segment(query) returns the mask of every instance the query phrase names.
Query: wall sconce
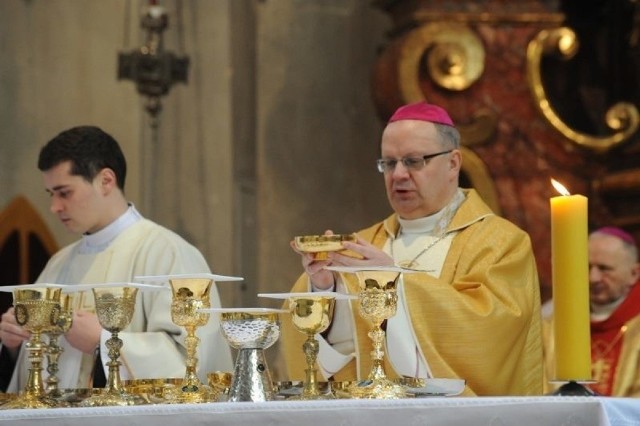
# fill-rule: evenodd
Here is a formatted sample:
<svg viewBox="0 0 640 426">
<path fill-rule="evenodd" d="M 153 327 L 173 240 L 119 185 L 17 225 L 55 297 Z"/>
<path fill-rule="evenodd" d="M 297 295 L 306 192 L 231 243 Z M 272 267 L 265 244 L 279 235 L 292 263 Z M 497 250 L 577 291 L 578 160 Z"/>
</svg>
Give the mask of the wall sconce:
<svg viewBox="0 0 640 426">
<path fill-rule="evenodd" d="M 146 43 L 138 49 L 128 53 L 120 52 L 118 56 L 118 80 L 127 79 L 135 82 L 138 93 L 147 97 L 145 108 L 152 118 L 152 126 L 156 127 L 158 123 L 158 116 L 162 108 L 160 97 L 166 95 L 173 84 L 177 82 L 187 83 L 189 58 L 185 56 L 179 57 L 170 52 L 164 50 L 163 43 L 163 32 L 168 26 L 168 17 L 165 9 L 152 0 L 146 12 L 141 19 L 141 26 L 146 33 Z"/>
</svg>

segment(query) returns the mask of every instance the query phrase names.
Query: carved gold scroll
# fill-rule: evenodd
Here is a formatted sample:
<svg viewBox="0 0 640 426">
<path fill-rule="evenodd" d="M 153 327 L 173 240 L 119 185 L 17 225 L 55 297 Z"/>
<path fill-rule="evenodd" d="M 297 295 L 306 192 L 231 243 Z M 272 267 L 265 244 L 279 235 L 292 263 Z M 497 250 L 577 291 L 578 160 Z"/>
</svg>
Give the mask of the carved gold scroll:
<svg viewBox="0 0 640 426">
<path fill-rule="evenodd" d="M 563 121 L 561 117 L 557 114 L 548 98 L 542 79 L 541 62 L 543 55 L 554 54 L 566 59 L 571 58 L 579 48 L 579 42 L 574 31 L 566 27 L 541 30 L 533 40 L 529 43 L 527 51 L 527 75 L 530 88 L 535 104 L 547 121 L 559 132 L 565 137 L 580 146 L 602 153 L 628 140 L 638 129 L 640 122 L 638 110 L 633 104 L 622 102 L 617 103 L 610 107 L 606 113 L 604 119 L 608 127 L 613 130 L 612 134 L 605 136 L 593 136 L 573 129 Z"/>
</svg>

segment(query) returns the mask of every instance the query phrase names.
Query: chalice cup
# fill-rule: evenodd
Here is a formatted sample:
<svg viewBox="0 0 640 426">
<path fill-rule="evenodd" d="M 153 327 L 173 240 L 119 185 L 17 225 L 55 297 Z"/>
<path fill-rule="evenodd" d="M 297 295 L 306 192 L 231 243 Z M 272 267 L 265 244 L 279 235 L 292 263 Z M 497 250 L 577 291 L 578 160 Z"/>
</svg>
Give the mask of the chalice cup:
<svg viewBox="0 0 640 426">
<path fill-rule="evenodd" d="M 280 333 L 279 313 L 287 313 L 283 310 L 262 308 L 240 308 L 238 309 L 220 309 L 220 326 L 223 335 L 231 347 L 238 350 L 227 401 L 231 402 L 246 401 L 265 401 L 272 400 L 275 395 L 273 384 L 267 362 L 263 351 L 270 347 L 278 340 Z"/>
<path fill-rule="evenodd" d="M 25 390 L 15 399 L 1 406 L 1 409 L 36 408 L 52 408 L 58 406 L 57 401 L 46 394 L 42 377 L 42 366 L 46 345 L 42 340 L 42 333 L 57 323 L 60 313 L 60 302 L 61 288 L 25 286 L 21 290 L 18 285 L 13 291 L 15 317 L 18 324 L 31 333 L 31 337 L 25 346 L 30 364 L 26 386 Z"/>
<path fill-rule="evenodd" d="M 206 325 L 210 318 L 210 314 L 200 310 L 210 308 L 210 295 L 213 279 L 209 278 L 175 277 L 168 278 L 172 291 L 171 317 L 174 324 L 185 328 L 187 334 L 185 338 L 186 356 L 186 371 L 181 385 L 167 390 L 165 397 L 166 401 L 172 403 L 193 403 L 210 402 L 218 396 L 216 391 L 200 381 L 197 375 L 197 350 L 200 340 L 196 335 L 197 328 Z"/>
<path fill-rule="evenodd" d="M 94 297 L 96 313 L 101 326 L 112 335 L 106 342 L 109 360 L 106 364 L 108 368 L 107 385 L 100 393 L 82 401 L 81 405 L 86 407 L 107 406 L 120 406 L 137 405 L 145 403 L 144 399 L 126 392 L 120 377 L 120 351 L 124 342 L 119 338 L 118 333 L 125 329 L 130 323 L 134 313 L 138 288 L 131 286 L 114 284 L 114 286 L 107 285 L 92 287 Z"/>
<path fill-rule="evenodd" d="M 306 339 L 302 347 L 304 352 L 307 366 L 305 370 L 305 378 L 301 395 L 290 399 L 310 400 L 317 399 L 334 399 L 333 393 L 320 393 L 318 388 L 316 363 L 319 350 L 319 344 L 315 337 L 316 333 L 321 333 L 327 329 L 332 321 L 335 304 L 335 296 L 317 296 L 310 292 L 308 295 L 293 296 L 289 298 L 289 307 L 292 323 L 296 329 L 306 335 Z"/>
<path fill-rule="evenodd" d="M 59 381 L 57 374 L 59 370 L 58 365 L 58 361 L 64 350 L 58 343 L 59 337 L 67 332 L 71 328 L 73 317 L 73 294 L 62 293 L 60 296 L 60 313 L 55 324 L 44 331 L 48 338 L 48 344 L 46 348 L 47 368 L 48 377 L 46 380 L 46 393 L 53 398 L 60 399 L 63 395 L 58 386 Z"/>
</svg>

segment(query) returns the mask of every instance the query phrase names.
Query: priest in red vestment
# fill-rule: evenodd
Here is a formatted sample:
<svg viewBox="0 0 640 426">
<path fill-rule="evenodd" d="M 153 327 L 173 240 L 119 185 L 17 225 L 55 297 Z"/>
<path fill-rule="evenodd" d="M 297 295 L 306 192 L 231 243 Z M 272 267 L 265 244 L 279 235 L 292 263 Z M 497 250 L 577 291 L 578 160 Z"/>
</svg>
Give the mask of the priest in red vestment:
<svg viewBox="0 0 640 426">
<path fill-rule="evenodd" d="M 592 232 L 589 237 L 589 269 L 591 324 L 591 350 L 593 383 L 589 385 L 597 394 L 616 397 L 640 396 L 640 315 L 640 286 L 638 282 L 640 275 L 637 246 L 633 237 L 621 228 L 605 227 Z M 545 356 L 547 367 L 547 372 L 552 373 L 553 363 L 553 340 L 550 332 L 552 328 L 547 323 L 545 327 Z"/>
</svg>

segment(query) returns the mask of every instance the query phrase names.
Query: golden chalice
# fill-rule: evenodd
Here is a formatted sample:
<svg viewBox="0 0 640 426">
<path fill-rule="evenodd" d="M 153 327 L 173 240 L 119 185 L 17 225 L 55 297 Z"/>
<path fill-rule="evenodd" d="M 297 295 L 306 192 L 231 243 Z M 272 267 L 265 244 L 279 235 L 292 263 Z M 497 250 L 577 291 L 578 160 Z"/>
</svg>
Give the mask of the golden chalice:
<svg viewBox="0 0 640 426">
<path fill-rule="evenodd" d="M 210 293 L 213 280 L 209 278 L 168 278 L 173 294 L 171 313 L 172 321 L 177 325 L 184 327 L 187 333 L 185 344 L 187 353 L 186 362 L 186 371 L 181 385 L 168 391 L 165 397 L 168 402 L 183 402 L 196 403 L 212 401 L 216 396 L 215 391 L 201 382 L 197 375 L 197 350 L 200 340 L 196 335 L 196 329 L 207 324 L 211 315 L 198 310 L 202 308 L 210 308 Z"/>
<path fill-rule="evenodd" d="M 44 331 L 47 336 L 49 341 L 46 349 L 47 367 L 48 378 L 46 380 L 46 391 L 48 395 L 54 398 L 62 398 L 62 393 L 58 386 L 59 380 L 57 376 L 58 370 L 58 361 L 64 350 L 58 343 L 59 337 L 67 332 L 71 327 L 73 319 L 73 295 L 63 293 L 60 297 L 60 313 L 55 324 Z"/>
<path fill-rule="evenodd" d="M 340 251 L 344 250 L 343 242 L 347 241 L 352 242 L 356 241 L 356 234 L 335 234 L 333 235 L 314 235 L 298 236 L 294 237 L 294 245 L 298 251 L 308 253 L 313 253 L 316 260 L 323 260 L 327 259 L 327 253 L 333 251 Z"/>
<path fill-rule="evenodd" d="M 138 290 L 137 285 L 128 283 L 118 284 L 105 283 L 96 285 L 92 287 L 95 303 L 96 313 L 101 326 L 106 330 L 111 333 L 111 337 L 105 342 L 110 360 L 106 363 L 108 370 L 107 382 L 106 386 L 100 393 L 82 401 L 81 405 L 89 407 L 102 406 L 122 406 L 144 404 L 144 400 L 138 396 L 127 393 L 122 383 L 120 375 L 120 351 L 124 342 L 118 337 L 118 333 L 125 329 L 131 322 L 134 312 Z"/>
<path fill-rule="evenodd" d="M 319 350 L 319 344 L 315 338 L 315 334 L 323 332 L 327 329 L 331 322 L 335 305 L 335 298 L 328 296 L 294 296 L 289 299 L 289 306 L 292 322 L 295 328 L 299 331 L 306 334 L 307 338 L 303 345 L 303 349 L 307 365 L 302 393 L 298 399 L 304 400 L 317 399 L 333 399 L 333 394 L 322 394 L 318 391 L 316 361 Z"/>
<path fill-rule="evenodd" d="M 314 338 L 316 334 L 326 331 L 332 321 L 336 300 L 355 298 L 354 296 L 331 292 L 310 292 L 306 293 L 291 293 L 259 294 L 258 296 L 263 297 L 289 300 L 289 309 L 293 326 L 307 337 L 302 347 L 304 352 L 307 366 L 301 394 L 290 399 L 308 400 L 319 399 L 331 399 L 336 398 L 332 392 L 320 392 L 318 385 L 316 363 L 319 350 L 319 342 Z"/>
<path fill-rule="evenodd" d="M 215 401 L 218 397 L 220 392 L 217 388 L 212 388 L 201 381 L 197 374 L 198 359 L 197 352 L 200 341 L 196 334 L 197 328 L 206 325 L 211 315 L 206 311 L 211 308 L 210 293 L 215 282 L 222 281 L 242 281 L 241 277 L 224 276 L 206 273 L 163 275 L 155 276 L 136 276 L 135 281 L 169 283 L 172 293 L 171 316 L 173 323 L 184 328 L 186 332 L 184 344 L 186 349 L 186 372 L 181 384 L 167 389 L 164 394 L 166 403 L 198 403 Z"/>
<path fill-rule="evenodd" d="M 348 394 L 353 398 L 394 399 L 406 397 L 406 391 L 401 385 L 387 378 L 384 368 L 384 344 L 386 333 L 381 327 L 383 321 L 392 317 L 396 314 L 397 306 L 397 293 L 396 284 L 404 269 L 393 267 L 370 267 L 370 269 L 349 267 L 327 267 L 327 269 L 342 272 L 355 273 L 358 279 L 360 290 L 358 295 L 359 315 L 372 325 L 368 335 L 372 342 L 373 346 L 371 353 L 372 366 L 367 379 L 356 383 L 347 389 Z"/>
<path fill-rule="evenodd" d="M 60 302 L 61 288 L 44 285 L 40 286 L 36 284 L 12 287 L 14 302 L 15 317 L 18 324 L 31 333 L 31 337 L 24 347 L 27 352 L 30 363 L 25 391 L 16 398 L 6 403 L 0 407 L 2 409 L 35 408 L 52 408 L 58 405 L 57 401 L 46 394 L 42 378 L 42 364 L 46 347 L 41 338 L 42 333 L 49 329 L 57 323 L 60 312 Z"/>
</svg>

